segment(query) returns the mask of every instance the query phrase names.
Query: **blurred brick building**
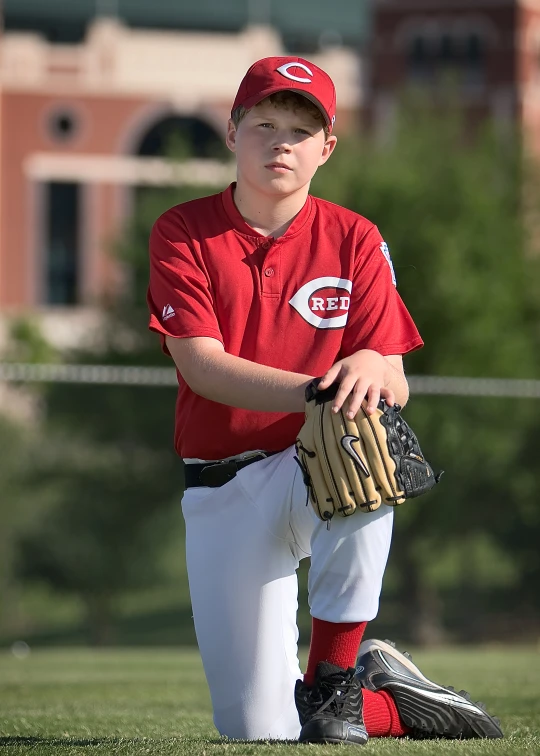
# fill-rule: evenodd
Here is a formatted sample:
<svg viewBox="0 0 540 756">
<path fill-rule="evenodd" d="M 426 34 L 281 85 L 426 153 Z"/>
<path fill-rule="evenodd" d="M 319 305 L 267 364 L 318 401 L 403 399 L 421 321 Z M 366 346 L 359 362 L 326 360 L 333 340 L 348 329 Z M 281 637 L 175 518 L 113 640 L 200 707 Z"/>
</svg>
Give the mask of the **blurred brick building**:
<svg viewBox="0 0 540 756">
<path fill-rule="evenodd" d="M 148 184 L 163 185 L 177 180 L 171 165 L 161 159 L 166 137 L 177 129 L 186 134 L 199 161 L 184 170 L 190 181 L 225 187 L 234 176 L 231 166 L 208 158 L 222 144 L 230 108 L 242 76 L 256 58 L 284 53 L 281 37 L 269 27 L 250 27 L 237 33 L 214 33 L 132 29 L 112 19 L 97 19 L 88 27 L 84 39 L 75 44 L 53 43 L 33 33 L 5 32 L 1 41 L 0 299 L 1 310 L 46 306 L 92 305 L 117 285 L 117 270 L 107 250 L 129 212 L 133 187 Z M 339 120 L 345 129 L 359 110 L 359 91 L 357 56 L 349 50 L 337 49 L 313 55 L 313 59 L 332 74 L 340 91 Z"/>
<path fill-rule="evenodd" d="M 222 145 L 231 104 L 241 77 L 256 58 L 285 53 L 283 35 L 269 26 L 253 24 L 235 30 L 167 29 L 166 4 L 155 3 L 147 20 L 131 15 L 132 26 L 113 17 L 93 17 L 88 3 L 87 16 L 81 15 L 81 3 L 52 2 L 52 11 L 39 2 L 16 0 L 0 42 L 0 162 L 0 310 L 8 312 L 26 309 L 90 308 L 118 286 L 119 268 L 112 260 L 108 250 L 129 212 L 134 186 L 174 184 L 179 175 L 162 157 L 167 136 L 180 129 L 198 160 L 183 171 L 188 180 L 223 187 L 235 176 L 230 162 L 217 162 L 209 157 Z M 342 129 L 353 128 L 360 103 L 358 56 L 349 46 L 331 44 L 342 39 L 339 30 L 311 56 L 334 77 L 340 94 L 338 117 Z M 220 24 L 217 2 L 210 24 Z M 299 47 L 305 46 L 306 38 L 296 36 Z M 161 28 L 151 28 L 150 17 Z M 202 19 L 190 18 L 201 27 Z M 27 16 L 20 11 L 26 2 Z M 171 19 L 182 27 L 182 19 Z M 131 2 L 132 11 L 141 5 Z"/>
<path fill-rule="evenodd" d="M 367 121 L 376 128 L 384 130 L 391 124 L 401 92 L 406 88 L 419 89 L 428 94 L 435 104 L 451 92 L 474 121 L 490 117 L 502 126 L 506 123 L 517 123 L 524 126 L 532 147 L 536 152 L 540 152 L 540 0 L 376 0 L 369 49 L 369 91 L 365 93 Z"/>
<path fill-rule="evenodd" d="M 134 186 L 171 184 L 183 178 L 162 157 L 167 134 L 179 129 L 188 136 L 197 161 L 184 169 L 184 178 L 223 187 L 233 178 L 230 163 L 215 160 L 237 85 L 250 63 L 261 57 L 289 52 L 308 56 L 334 76 L 338 93 L 337 134 L 358 128 L 363 118 L 382 134 L 391 126 L 401 90 L 407 86 L 421 87 L 436 99 L 446 76 L 454 78 L 463 106 L 480 117 L 491 115 L 502 123 L 516 120 L 528 127 L 535 144 L 540 137 L 538 100 L 540 91 L 540 0 L 381 0 L 377 2 L 287 3 L 283 0 L 250 0 L 251 15 L 245 17 L 246 2 L 203 0 L 184 13 L 186 4 L 156 0 L 151 4 L 125 0 L 4 0 L 5 27 L 0 40 L 0 312 L 9 313 L 29 309 L 62 316 L 93 310 L 103 296 L 114 292 L 119 284 L 119 271 L 108 251 L 130 210 Z"/>
</svg>

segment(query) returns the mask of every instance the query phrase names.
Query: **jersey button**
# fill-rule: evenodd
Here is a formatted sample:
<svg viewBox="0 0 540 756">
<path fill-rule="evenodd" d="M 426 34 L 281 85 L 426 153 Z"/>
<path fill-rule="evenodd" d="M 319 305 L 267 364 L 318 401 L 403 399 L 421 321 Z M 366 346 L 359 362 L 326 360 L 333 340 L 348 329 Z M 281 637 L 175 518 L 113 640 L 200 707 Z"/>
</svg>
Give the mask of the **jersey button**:
<svg viewBox="0 0 540 756">
<path fill-rule="evenodd" d="M 274 269 L 270 267 L 266 269 L 265 270 L 264 272 L 265 276 L 270 277 L 274 276 L 275 271 L 274 270 Z"/>
<path fill-rule="evenodd" d="M 270 248 L 271 244 L 269 241 L 264 241 L 261 245 L 262 248 L 266 250 Z"/>
</svg>

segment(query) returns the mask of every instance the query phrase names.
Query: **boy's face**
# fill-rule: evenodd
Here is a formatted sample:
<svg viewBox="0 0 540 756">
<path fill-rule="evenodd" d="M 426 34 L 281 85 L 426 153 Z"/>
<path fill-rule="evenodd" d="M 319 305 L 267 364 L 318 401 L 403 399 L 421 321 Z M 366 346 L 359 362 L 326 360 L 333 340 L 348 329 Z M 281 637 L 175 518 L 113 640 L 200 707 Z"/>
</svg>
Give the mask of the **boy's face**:
<svg viewBox="0 0 540 756">
<path fill-rule="evenodd" d="M 264 194 L 276 196 L 287 196 L 308 185 L 319 166 L 323 165 L 331 155 L 337 141 L 336 136 L 330 136 L 326 139 L 322 123 L 306 110 L 276 106 L 264 99 L 248 112 L 236 128 L 230 120 L 228 128 L 227 145 L 236 156 L 239 181 Z"/>
</svg>

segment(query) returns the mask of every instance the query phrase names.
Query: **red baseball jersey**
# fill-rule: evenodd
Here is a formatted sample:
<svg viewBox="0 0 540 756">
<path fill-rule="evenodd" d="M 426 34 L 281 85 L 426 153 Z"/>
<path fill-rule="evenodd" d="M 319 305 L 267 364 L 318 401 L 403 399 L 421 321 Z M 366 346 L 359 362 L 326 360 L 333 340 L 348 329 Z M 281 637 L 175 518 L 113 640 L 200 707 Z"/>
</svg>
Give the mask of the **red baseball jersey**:
<svg viewBox="0 0 540 756">
<path fill-rule="evenodd" d="M 423 342 L 397 291 L 389 250 L 375 225 L 356 213 L 310 195 L 285 234 L 277 239 L 261 236 L 245 222 L 233 202 L 234 183 L 224 192 L 178 205 L 164 213 L 153 226 L 150 241 L 149 327 L 161 335 L 162 348 L 169 355 L 164 338 L 211 337 L 223 343 L 226 352 L 266 366 L 321 377 L 336 361 L 365 347 L 383 355 L 404 354 L 422 346 Z M 179 387 L 176 408 L 175 447 L 180 457 L 215 460 L 256 449 L 278 451 L 293 444 L 304 419 L 303 413 L 260 412 L 226 406 L 196 395 L 178 373 Z"/>
</svg>

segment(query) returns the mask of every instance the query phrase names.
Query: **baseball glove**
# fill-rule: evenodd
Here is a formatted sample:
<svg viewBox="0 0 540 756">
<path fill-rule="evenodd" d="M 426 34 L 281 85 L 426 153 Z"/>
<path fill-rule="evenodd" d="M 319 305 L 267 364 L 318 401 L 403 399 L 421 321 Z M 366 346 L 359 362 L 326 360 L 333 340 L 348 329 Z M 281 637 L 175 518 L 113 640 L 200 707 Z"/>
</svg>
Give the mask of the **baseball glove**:
<svg viewBox="0 0 540 756">
<path fill-rule="evenodd" d="M 329 521 L 335 514 L 346 517 L 352 515 L 358 507 L 363 512 L 375 511 L 382 503 L 395 506 L 429 491 L 439 480 L 442 472 L 436 475 L 422 453 L 416 436 L 400 414 L 401 407 L 397 404 L 390 408 L 382 399 L 375 413 L 368 416 L 364 402 L 354 420 L 348 419 L 343 409 L 336 413 L 332 412 L 332 402 L 339 387 L 337 383 L 322 391 L 316 390 L 320 379 L 314 379 L 306 389 L 305 421 L 296 440 L 296 460 L 301 468 L 309 499 L 320 520 Z"/>
</svg>

